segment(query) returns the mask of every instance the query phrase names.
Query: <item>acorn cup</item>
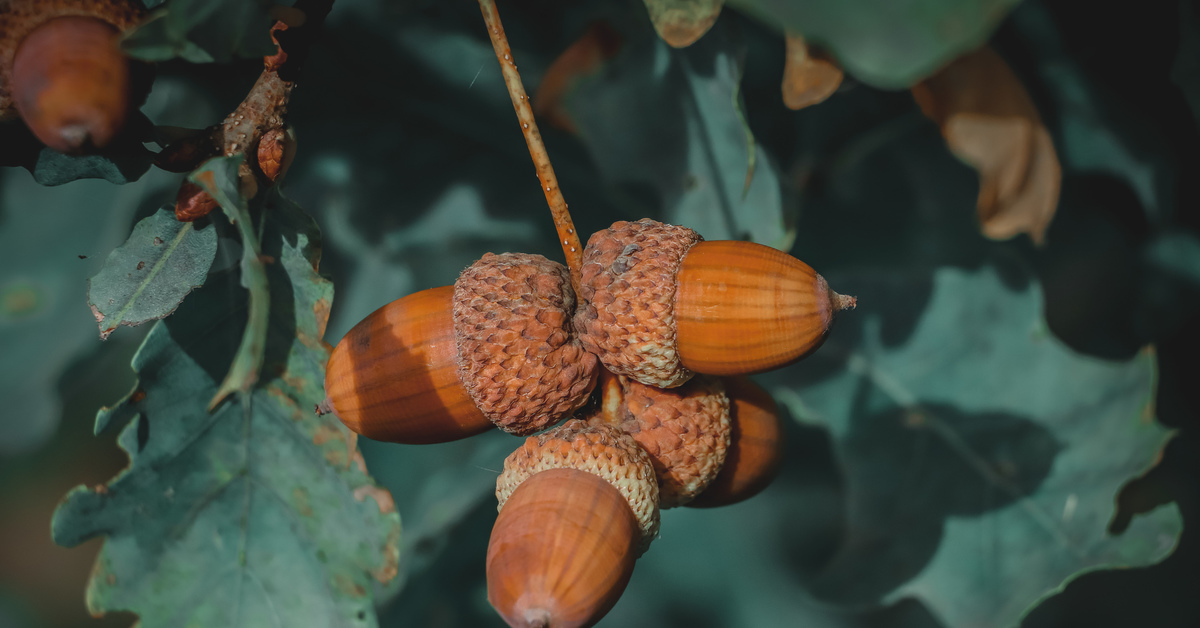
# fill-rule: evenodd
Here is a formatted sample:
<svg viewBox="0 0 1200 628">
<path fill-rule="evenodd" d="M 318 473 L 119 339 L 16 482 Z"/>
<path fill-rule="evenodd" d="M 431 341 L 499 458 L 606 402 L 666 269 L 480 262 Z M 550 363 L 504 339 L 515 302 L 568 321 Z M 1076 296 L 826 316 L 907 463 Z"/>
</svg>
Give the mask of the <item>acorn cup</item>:
<svg viewBox="0 0 1200 628">
<path fill-rule="evenodd" d="M 675 388 L 663 389 L 645 385 L 631 379 L 603 373 L 603 396 L 600 411 L 589 418 L 590 422 L 615 426 L 627 433 L 646 451 L 652 463 L 659 485 L 659 506 L 664 509 L 685 505 L 691 501 L 714 481 L 723 467 L 731 439 L 730 403 L 721 380 L 707 376 L 698 376 Z"/>
<path fill-rule="evenodd" d="M 767 391 L 745 376 L 722 378 L 730 403 L 731 441 L 719 474 L 703 491 L 685 505 L 696 508 L 709 508 L 734 504 L 755 496 L 768 486 L 776 476 L 784 453 L 785 443 L 783 428 L 776 403 Z"/>
<path fill-rule="evenodd" d="M 436 288 L 409 295 L 380 308 L 353 327 L 333 350 L 326 369 L 326 398 L 317 411 L 334 413 L 352 430 L 371 439 L 412 444 L 447 442 L 480 433 L 495 425 L 513 434 L 526 435 L 549 427 L 583 405 L 595 384 L 597 361 L 568 332 L 575 301 L 566 268 L 541 256 L 509 253 L 501 255 L 488 254 L 461 273 L 454 286 Z"/>
<path fill-rule="evenodd" d="M 134 93 L 148 87 L 139 84 L 130 59 L 119 49 L 119 35 L 136 24 L 142 15 L 140 4 L 125 0 L 10 0 L 0 4 L 0 120 L 19 114 L 37 138 L 53 150 L 71 154 L 93 152 L 106 146 L 119 134 L 131 110 L 139 99 Z"/>
<path fill-rule="evenodd" d="M 681 385 L 698 372 L 713 375 L 739 375 L 771 370 L 803 358 L 823 344 L 839 311 L 855 308 L 856 299 L 833 292 L 824 279 L 805 263 L 770 247 L 744 241 L 705 241 L 693 230 L 645 219 L 635 222 L 619 222 L 589 238 L 583 258 L 580 306 L 574 322 L 582 343 L 612 372 L 663 389 Z"/>
<path fill-rule="evenodd" d="M 594 625 L 613 607 L 628 583 L 635 559 L 643 553 L 658 531 L 658 485 L 648 456 L 629 435 L 613 426 L 572 420 L 552 430 L 529 439 L 505 460 L 503 471 L 497 481 L 498 516 L 489 541 L 486 565 L 488 600 L 509 625 L 518 628 L 570 628 Z"/>
</svg>

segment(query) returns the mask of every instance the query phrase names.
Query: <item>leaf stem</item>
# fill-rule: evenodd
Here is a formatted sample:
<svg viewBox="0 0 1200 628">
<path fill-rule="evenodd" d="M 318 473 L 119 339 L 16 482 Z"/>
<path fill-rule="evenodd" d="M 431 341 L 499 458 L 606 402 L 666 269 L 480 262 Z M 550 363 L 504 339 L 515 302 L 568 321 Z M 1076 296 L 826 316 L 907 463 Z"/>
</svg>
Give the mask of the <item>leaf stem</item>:
<svg viewBox="0 0 1200 628">
<path fill-rule="evenodd" d="M 545 196 L 550 209 L 571 276 L 572 286 L 578 295 L 580 288 L 580 277 L 583 248 L 570 216 L 567 205 L 559 187 L 552 165 L 536 123 L 513 56 L 493 0 L 478 0 L 490 38 L 502 72 Z"/>
</svg>

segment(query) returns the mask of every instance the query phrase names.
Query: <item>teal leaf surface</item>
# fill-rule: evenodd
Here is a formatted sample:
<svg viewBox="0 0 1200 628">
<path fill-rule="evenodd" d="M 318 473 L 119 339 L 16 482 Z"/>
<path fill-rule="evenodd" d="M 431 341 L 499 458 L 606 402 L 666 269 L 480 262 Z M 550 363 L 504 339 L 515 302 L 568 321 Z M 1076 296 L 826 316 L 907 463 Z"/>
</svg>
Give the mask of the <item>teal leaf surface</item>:
<svg viewBox="0 0 1200 628">
<path fill-rule="evenodd" d="M 0 394 L 6 399 L 10 420 L 0 420 L 0 455 L 23 451 L 41 444 L 57 427 L 64 400 L 58 388 L 65 367 L 101 345 L 84 295 L 87 279 L 101 269 L 105 256 L 126 239 L 135 214 L 157 207 L 166 188 L 176 178 L 162 172 L 151 173 L 136 183 L 118 187 L 102 181 L 79 181 L 54 189 L 40 185 L 21 168 L 0 171 L 0 300 Z"/>
<path fill-rule="evenodd" d="M 708 34 L 684 50 L 672 49 L 646 24 L 628 27 L 624 47 L 605 72 L 583 78 L 564 103 L 583 140 L 605 179 L 615 187 L 628 190 L 631 219 L 649 216 L 674 224 L 685 224 L 709 239 L 747 239 L 786 249 L 793 238 L 786 230 L 779 176 L 773 160 L 755 143 L 740 109 L 739 94 L 745 45 L 729 20 L 719 20 Z"/>
<path fill-rule="evenodd" d="M 236 58 L 256 57 L 274 54 L 276 49 L 268 33 L 272 21 L 268 12 L 271 3 L 257 0 L 168 0 L 150 18 L 124 37 L 121 47 L 132 56 L 146 61 L 157 62 L 178 58 L 194 63 L 228 62 Z"/>
<path fill-rule="evenodd" d="M 319 235 L 314 222 L 289 203 L 277 203 L 264 212 L 263 251 L 270 256 L 272 332 L 266 346 L 266 374 L 257 387 L 210 413 L 205 408 L 238 348 L 246 322 L 247 296 L 233 271 L 216 272 L 169 318 L 156 324 L 133 361 L 139 386 L 114 409 L 100 413 L 97 427 L 122 428 L 117 441 L 130 457 L 129 467 L 105 486 L 73 489 L 55 514 L 51 528 L 55 542 L 71 547 L 99 534 L 107 537 L 88 586 L 87 602 L 93 614 L 120 609 L 138 613 L 142 626 L 376 626 L 372 589 L 395 578 L 401 529 L 391 496 L 368 476 L 354 436 L 333 415 L 317 416 L 312 409 L 323 396 L 323 370 L 329 350 L 321 341 L 332 295 L 332 285 L 317 274 Z"/>
<path fill-rule="evenodd" d="M 249 292 L 248 319 L 239 349 L 225 378 L 209 404 L 210 411 L 232 392 L 247 393 L 257 380 L 263 363 L 270 321 L 269 316 L 270 302 L 269 285 L 260 243 L 251 218 L 246 199 L 239 192 L 238 171 L 246 156 L 240 153 L 232 156 L 212 158 L 188 176 L 189 180 L 198 185 L 218 202 L 231 222 L 237 227 L 242 242 L 241 283 Z M 272 200 L 288 202 L 272 190 Z"/>
<path fill-rule="evenodd" d="M 801 33 L 808 41 L 829 47 L 846 71 L 858 79 L 876 87 L 892 89 L 909 87 L 954 58 L 983 44 L 1009 11 L 1018 4 L 1019 0 L 853 0 L 807 2 L 796 2 L 788 0 L 729 0 L 729 5 L 744 10 L 776 28 Z"/>
<path fill-rule="evenodd" d="M 202 224 L 177 221 L 172 206 L 167 206 L 138 223 L 127 241 L 109 255 L 102 270 L 90 279 L 88 285 L 88 300 L 99 325 L 101 338 L 105 339 L 120 325 L 134 326 L 170 315 L 190 291 L 202 285 L 216 255 L 218 240 L 215 226 L 209 222 Z"/>
<path fill-rule="evenodd" d="M 862 604 L 916 597 L 948 626 L 1009 626 L 1017 624 L 1027 608 L 1087 570 L 1154 564 L 1172 553 L 1182 528 L 1180 513 L 1173 503 L 1138 518 L 1119 536 L 1108 533 L 1119 489 L 1154 465 L 1171 433 L 1154 421 L 1155 370 L 1152 350 L 1123 363 L 1078 355 L 1048 333 L 1042 321 L 1040 293 L 1031 277 L 1020 289 L 1022 269 L 988 264 L 973 272 L 946 267 L 934 272 L 930 300 L 913 332 L 901 343 L 884 332 L 885 319 L 905 309 L 905 295 L 919 293 L 923 279 L 902 272 L 830 276 L 830 284 L 859 297 L 859 310 L 843 317 L 828 344 L 802 364 L 766 377 L 776 395 L 800 420 L 827 428 L 845 476 L 847 530 L 840 547 L 811 585 L 821 597 L 842 603 Z M 808 379 L 823 370 L 829 377 Z"/>
</svg>

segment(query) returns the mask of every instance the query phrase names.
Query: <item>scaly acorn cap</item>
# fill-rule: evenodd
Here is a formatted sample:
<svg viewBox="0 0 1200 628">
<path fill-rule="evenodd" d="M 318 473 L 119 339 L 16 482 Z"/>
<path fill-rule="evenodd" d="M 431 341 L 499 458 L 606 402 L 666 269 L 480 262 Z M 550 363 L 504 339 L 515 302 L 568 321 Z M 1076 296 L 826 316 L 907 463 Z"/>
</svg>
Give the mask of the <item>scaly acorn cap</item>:
<svg viewBox="0 0 1200 628">
<path fill-rule="evenodd" d="M 691 229 L 644 219 L 636 222 L 619 222 L 592 235 L 585 248 L 581 270 L 581 303 L 574 320 L 581 341 L 588 351 L 597 354 L 607 369 L 616 374 L 630 377 L 646 384 L 666 388 L 680 385 L 692 377 L 693 373 L 683 366 L 676 344 L 675 298 L 677 273 L 688 250 L 704 239 Z"/>
<path fill-rule="evenodd" d="M 785 253 L 756 243 L 741 241 L 704 241 L 692 230 L 645 219 L 635 222 L 619 222 L 591 237 L 584 252 L 580 292 L 582 301 L 574 323 L 583 345 L 598 356 L 608 370 L 649 385 L 665 388 L 681 385 L 694 373 L 724 376 L 755 373 L 777 368 L 803 358 L 823 344 L 839 311 L 856 307 L 856 298 L 836 294 L 813 268 Z"/>
<path fill-rule="evenodd" d="M 569 333 L 575 302 L 567 268 L 540 255 L 513 253 L 494 255 L 489 253 L 462 272 L 455 285 L 453 307 L 459 378 L 478 407 L 494 424 L 511 433 L 525 435 L 541 430 L 584 405 L 595 384 L 598 361 Z"/>
<path fill-rule="evenodd" d="M 567 329 L 575 301 L 564 267 L 542 257 L 519 254 L 487 255 L 463 272 L 457 284 L 413 293 L 383 306 L 356 324 L 334 348 L 326 369 L 326 398 L 317 412 L 334 412 L 351 430 L 372 439 L 413 444 L 448 442 L 483 432 L 494 424 L 512 433 L 526 435 L 549 426 L 585 404 L 596 379 L 597 359 L 583 350 Z"/>
<path fill-rule="evenodd" d="M 671 508 L 687 504 L 710 485 L 722 469 L 731 440 L 730 402 L 720 379 L 701 375 L 676 388 L 662 389 L 645 385 L 625 377 L 606 379 L 602 411 L 591 418 L 591 422 L 613 425 L 628 433 L 648 454 L 659 482 L 661 508 Z"/>
<path fill-rule="evenodd" d="M 541 471 L 559 468 L 577 469 L 599 476 L 614 486 L 628 502 L 642 532 L 638 555 L 643 553 L 657 534 L 659 525 L 659 487 L 650 458 L 632 437 L 614 426 L 573 419 L 549 431 L 527 438 L 523 445 L 507 457 L 497 483 L 498 511 L 502 511 L 508 499 L 523 482 Z"/>
</svg>

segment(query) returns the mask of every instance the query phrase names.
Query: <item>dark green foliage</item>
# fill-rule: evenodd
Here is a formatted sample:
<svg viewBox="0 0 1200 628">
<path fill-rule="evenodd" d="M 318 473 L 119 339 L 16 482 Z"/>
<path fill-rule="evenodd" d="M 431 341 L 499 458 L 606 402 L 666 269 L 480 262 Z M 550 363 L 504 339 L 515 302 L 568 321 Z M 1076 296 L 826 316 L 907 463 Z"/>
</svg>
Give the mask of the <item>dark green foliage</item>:
<svg viewBox="0 0 1200 628">
<path fill-rule="evenodd" d="M 207 220 L 201 224 L 176 221 L 173 207 L 167 206 L 138 223 L 126 243 L 112 252 L 105 261 L 105 267 L 88 281 L 88 300 L 99 325 L 102 338 L 107 338 L 120 324 L 134 326 L 169 315 L 192 289 L 202 286 L 216 254 L 218 237 L 214 226 Z"/>
<path fill-rule="evenodd" d="M 217 272 L 176 313 L 153 329 L 133 362 L 140 379 L 134 392 L 98 418 L 97 432 L 122 427 L 118 441 L 130 456 L 130 467 L 106 487 L 74 489 L 55 515 L 52 529 L 57 543 L 73 546 L 99 533 L 108 537 L 88 589 L 91 611 L 133 610 L 145 625 L 193 625 L 250 626 L 276 625 L 375 626 L 371 582 L 387 582 L 395 574 L 400 526 L 390 495 L 367 477 L 352 434 L 332 416 L 317 417 L 311 410 L 323 396 L 323 365 L 329 354 L 320 341 L 333 287 L 314 272 L 320 253 L 318 232 L 312 220 L 287 203 L 276 203 L 264 212 L 263 251 L 277 259 L 270 271 L 273 319 L 266 347 L 265 374 L 254 392 L 237 394 L 210 413 L 205 410 L 235 353 L 245 324 L 246 292 L 237 286 L 237 272 Z"/>
</svg>

